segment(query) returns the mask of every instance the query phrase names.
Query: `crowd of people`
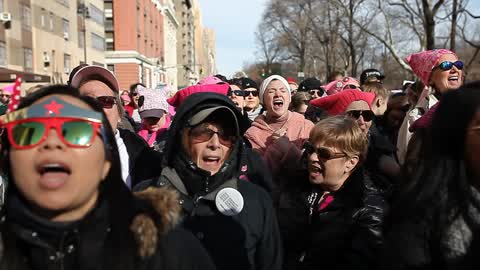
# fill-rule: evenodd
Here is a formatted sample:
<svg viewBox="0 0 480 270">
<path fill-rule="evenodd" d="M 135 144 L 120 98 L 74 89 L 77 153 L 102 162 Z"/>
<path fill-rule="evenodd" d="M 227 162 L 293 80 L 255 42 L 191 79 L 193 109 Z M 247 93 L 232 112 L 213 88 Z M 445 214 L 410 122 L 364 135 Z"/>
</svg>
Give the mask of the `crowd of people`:
<svg viewBox="0 0 480 270">
<path fill-rule="evenodd" d="M 466 83 L 462 62 L 453 51 L 440 49 L 413 53 L 406 60 L 419 80 L 406 83 L 401 90 L 393 91 L 382 84 L 386 76 L 376 69 L 363 70 L 359 79 L 336 73 L 325 84 L 315 78 L 308 78 L 298 84 L 292 79 L 273 74 L 259 83 L 247 77 L 228 79 L 219 74 L 206 77 L 197 84 L 172 93 L 165 87 L 150 89 L 139 82 L 127 90 L 120 89 L 116 76 L 101 66 L 81 65 L 72 70 L 67 85 L 44 86 L 21 98 L 17 108 L 7 112 L 7 105 L 14 99 L 12 87 L 2 88 L 1 144 L 0 165 L 3 190 L 0 225 L 0 269 L 264 269 L 478 269 L 480 262 L 474 258 L 480 247 L 480 81 Z"/>
</svg>

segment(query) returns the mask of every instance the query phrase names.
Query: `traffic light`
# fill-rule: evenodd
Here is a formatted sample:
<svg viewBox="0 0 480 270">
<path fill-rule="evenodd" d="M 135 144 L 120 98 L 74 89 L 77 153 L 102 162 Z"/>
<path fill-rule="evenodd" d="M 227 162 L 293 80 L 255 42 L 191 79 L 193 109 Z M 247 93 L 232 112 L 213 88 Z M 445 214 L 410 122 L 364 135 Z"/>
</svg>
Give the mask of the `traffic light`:
<svg viewBox="0 0 480 270">
<path fill-rule="evenodd" d="M 266 69 L 262 69 L 261 72 L 261 77 L 264 78 L 266 77 L 265 70 Z"/>
</svg>

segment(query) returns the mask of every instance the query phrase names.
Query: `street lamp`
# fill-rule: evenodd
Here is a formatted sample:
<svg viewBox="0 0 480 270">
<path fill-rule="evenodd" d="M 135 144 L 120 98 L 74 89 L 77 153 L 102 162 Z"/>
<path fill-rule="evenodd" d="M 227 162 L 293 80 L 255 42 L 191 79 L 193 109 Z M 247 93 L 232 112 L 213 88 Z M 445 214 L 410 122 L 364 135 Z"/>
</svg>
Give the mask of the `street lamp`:
<svg viewBox="0 0 480 270">
<path fill-rule="evenodd" d="M 77 14 L 81 16 L 82 16 L 83 21 L 83 25 L 84 49 L 84 63 L 87 64 L 87 39 L 86 35 L 87 31 L 86 26 L 86 19 L 89 19 L 90 17 L 89 10 L 86 4 L 84 3 L 79 3 L 78 9 L 77 10 Z"/>
</svg>

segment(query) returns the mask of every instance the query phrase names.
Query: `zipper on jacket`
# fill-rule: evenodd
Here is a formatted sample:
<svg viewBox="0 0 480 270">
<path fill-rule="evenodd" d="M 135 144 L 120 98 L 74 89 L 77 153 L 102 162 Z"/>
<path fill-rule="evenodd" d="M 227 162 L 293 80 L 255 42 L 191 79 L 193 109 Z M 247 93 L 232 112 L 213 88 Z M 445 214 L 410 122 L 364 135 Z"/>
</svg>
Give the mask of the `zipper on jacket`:
<svg viewBox="0 0 480 270">
<path fill-rule="evenodd" d="M 198 194 L 194 194 L 196 195 L 193 198 L 193 207 L 192 211 L 190 215 L 191 217 L 195 216 L 197 207 L 198 207 L 199 203 L 199 201 L 204 197 Z"/>
</svg>

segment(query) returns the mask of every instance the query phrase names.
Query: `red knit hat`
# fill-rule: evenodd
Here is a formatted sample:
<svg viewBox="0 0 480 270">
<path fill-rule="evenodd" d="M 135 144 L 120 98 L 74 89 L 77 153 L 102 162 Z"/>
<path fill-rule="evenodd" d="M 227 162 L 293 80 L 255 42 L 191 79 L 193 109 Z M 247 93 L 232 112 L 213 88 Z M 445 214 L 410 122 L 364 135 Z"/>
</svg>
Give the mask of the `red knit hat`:
<svg viewBox="0 0 480 270">
<path fill-rule="evenodd" d="M 180 90 L 172 97 L 167 100 L 168 103 L 172 106 L 176 108 L 181 105 L 186 98 L 192 94 L 202 92 L 212 92 L 221 94 L 226 96 L 228 92 L 230 86 L 226 83 L 221 84 L 200 85 L 196 85 L 190 86 Z"/>
<path fill-rule="evenodd" d="M 375 97 L 375 93 L 368 93 L 353 89 L 349 89 L 332 95 L 318 98 L 311 101 L 310 100 L 310 104 L 320 108 L 328 112 L 329 115 L 338 115 L 344 113 L 347 108 L 352 102 L 357 101 L 366 101 L 370 108 L 373 102 Z"/>
</svg>

